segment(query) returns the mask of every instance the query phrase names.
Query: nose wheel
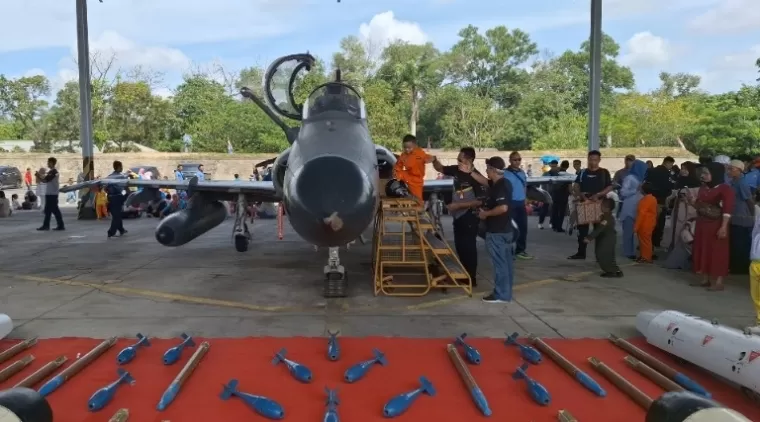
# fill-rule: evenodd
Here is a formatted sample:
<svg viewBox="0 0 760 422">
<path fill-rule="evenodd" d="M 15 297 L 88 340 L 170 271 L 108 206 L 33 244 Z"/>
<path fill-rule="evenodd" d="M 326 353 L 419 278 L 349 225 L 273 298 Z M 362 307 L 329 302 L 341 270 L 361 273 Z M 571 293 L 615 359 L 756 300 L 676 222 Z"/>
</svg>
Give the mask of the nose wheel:
<svg viewBox="0 0 760 422">
<path fill-rule="evenodd" d="M 324 268 L 324 287 L 323 296 L 326 298 L 341 298 L 347 296 L 347 273 L 344 266 L 340 264 L 339 253 L 339 247 L 331 247 L 329 250 L 328 264 Z"/>
</svg>

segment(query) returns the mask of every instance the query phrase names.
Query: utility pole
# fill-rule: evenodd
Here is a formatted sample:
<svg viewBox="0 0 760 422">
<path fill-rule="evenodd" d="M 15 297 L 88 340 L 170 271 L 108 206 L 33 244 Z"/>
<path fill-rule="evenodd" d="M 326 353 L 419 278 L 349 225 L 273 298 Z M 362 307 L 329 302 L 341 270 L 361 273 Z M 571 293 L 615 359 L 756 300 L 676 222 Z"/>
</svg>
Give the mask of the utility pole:
<svg viewBox="0 0 760 422">
<path fill-rule="evenodd" d="M 83 172 L 85 181 L 94 180 L 94 158 L 91 89 L 90 63 L 87 8 L 87 0 L 76 0 L 77 41 L 78 59 L 80 106 L 80 139 L 83 162 Z M 81 202 L 78 214 L 78 219 L 94 219 L 96 215 L 94 208 L 93 194 L 88 189 L 85 194 L 80 197 Z M 93 203 L 93 207 L 87 207 L 87 203 Z"/>
<path fill-rule="evenodd" d="M 602 41 L 603 37 L 602 28 L 602 0 L 591 0 L 590 27 L 590 52 L 589 63 L 590 73 L 589 90 L 588 133 L 588 147 L 589 151 L 599 149 L 600 119 L 601 84 L 602 74 Z"/>
</svg>

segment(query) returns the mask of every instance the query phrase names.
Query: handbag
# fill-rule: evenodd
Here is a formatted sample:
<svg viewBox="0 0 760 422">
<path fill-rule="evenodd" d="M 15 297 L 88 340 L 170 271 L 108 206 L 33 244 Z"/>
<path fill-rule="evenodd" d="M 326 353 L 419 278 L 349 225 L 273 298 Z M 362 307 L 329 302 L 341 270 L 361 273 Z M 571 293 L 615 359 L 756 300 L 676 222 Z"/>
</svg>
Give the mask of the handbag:
<svg viewBox="0 0 760 422">
<path fill-rule="evenodd" d="M 601 219 L 602 215 L 601 201 L 584 201 L 576 204 L 577 225 L 585 225 L 598 223 Z"/>
<path fill-rule="evenodd" d="M 722 210 L 719 206 L 712 204 L 707 203 L 700 201 L 696 201 L 694 205 L 697 213 L 701 217 L 713 220 L 719 220 L 722 216 Z"/>
</svg>

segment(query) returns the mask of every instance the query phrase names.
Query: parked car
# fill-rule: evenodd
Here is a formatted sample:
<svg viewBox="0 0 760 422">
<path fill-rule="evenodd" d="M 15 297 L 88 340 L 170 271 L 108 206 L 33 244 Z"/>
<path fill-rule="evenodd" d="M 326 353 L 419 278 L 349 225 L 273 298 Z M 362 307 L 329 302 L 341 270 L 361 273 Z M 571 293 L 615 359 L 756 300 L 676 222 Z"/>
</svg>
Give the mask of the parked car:
<svg viewBox="0 0 760 422">
<path fill-rule="evenodd" d="M 198 167 L 202 163 L 180 163 L 183 167 L 182 172 L 183 175 L 186 181 L 193 177 L 195 177 L 198 171 Z M 204 171 L 205 179 L 210 181 L 211 177 L 211 174 Z"/>
<path fill-rule="evenodd" d="M 146 172 L 151 172 L 152 174 L 152 178 L 153 180 L 160 179 L 161 177 L 160 171 L 155 166 L 147 165 L 141 165 L 139 166 L 134 166 L 129 168 L 129 171 L 130 170 L 136 174 L 139 174 L 139 170 L 142 169 Z"/>
<path fill-rule="evenodd" d="M 21 172 L 17 167 L 9 166 L 0 166 L 0 188 L 21 188 L 23 185 L 23 176 Z"/>
</svg>

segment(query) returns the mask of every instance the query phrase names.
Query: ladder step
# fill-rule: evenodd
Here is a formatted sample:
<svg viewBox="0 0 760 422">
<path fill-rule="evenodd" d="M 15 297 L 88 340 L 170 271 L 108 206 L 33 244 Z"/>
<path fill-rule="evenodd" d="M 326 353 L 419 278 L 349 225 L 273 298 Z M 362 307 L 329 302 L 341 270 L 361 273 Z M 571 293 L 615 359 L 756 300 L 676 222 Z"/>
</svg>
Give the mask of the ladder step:
<svg viewBox="0 0 760 422">
<path fill-rule="evenodd" d="M 441 263 L 444 267 L 451 275 L 453 277 L 458 279 L 463 278 L 468 278 L 467 272 L 458 261 L 451 256 L 444 256 L 439 258 Z"/>
</svg>

